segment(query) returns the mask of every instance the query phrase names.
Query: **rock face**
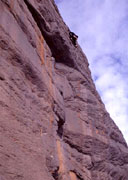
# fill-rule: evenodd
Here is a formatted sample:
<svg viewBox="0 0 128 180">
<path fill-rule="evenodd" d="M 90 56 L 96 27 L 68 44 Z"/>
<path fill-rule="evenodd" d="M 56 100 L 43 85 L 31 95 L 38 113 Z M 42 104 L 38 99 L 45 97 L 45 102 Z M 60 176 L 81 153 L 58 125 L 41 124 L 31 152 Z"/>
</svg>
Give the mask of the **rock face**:
<svg viewBox="0 0 128 180">
<path fill-rule="evenodd" d="M 95 88 L 88 65 L 87 59 L 79 46 L 75 48 L 69 38 L 69 30 L 63 21 L 53 0 L 1 0 L 0 3 L 0 180 L 128 180 L 128 149 L 125 141 L 120 131 L 108 114 Z"/>
</svg>

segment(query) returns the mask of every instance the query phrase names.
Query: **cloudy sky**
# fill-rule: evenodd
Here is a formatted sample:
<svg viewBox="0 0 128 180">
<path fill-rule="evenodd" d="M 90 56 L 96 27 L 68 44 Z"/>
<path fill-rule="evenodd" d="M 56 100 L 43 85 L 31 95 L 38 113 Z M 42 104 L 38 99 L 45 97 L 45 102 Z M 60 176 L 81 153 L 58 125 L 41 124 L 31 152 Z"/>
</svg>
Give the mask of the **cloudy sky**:
<svg viewBox="0 0 128 180">
<path fill-rule="evenodd" d="M 98 91 L 100 94 L 102 99 L 105 104 L 106 108 L 110 114 L 110 115 L 122 131 L 128 144 L 128 0 L 55 0 L 55 1 L 66 24 L 70 27 L 71 31 L 75 32 L 79 37 L 78 41 L 86 55 L 89 61 L 92 74 L 94 80 Z"/>
</svg>

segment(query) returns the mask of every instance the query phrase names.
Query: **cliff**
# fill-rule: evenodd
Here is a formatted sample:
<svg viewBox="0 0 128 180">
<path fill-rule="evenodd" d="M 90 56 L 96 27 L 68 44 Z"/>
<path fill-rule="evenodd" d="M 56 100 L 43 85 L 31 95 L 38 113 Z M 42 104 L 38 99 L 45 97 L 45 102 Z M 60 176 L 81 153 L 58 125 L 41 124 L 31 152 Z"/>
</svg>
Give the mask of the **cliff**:
<svg viewBox="0 0 128 180">
<path fill-rule="evenodd" d="M 80 47 L 75 48 L 69 37 L 69 29 L 63 21 L 53 0 L 1 0 L 0 3 L 0 180 L 128 180 L 128 150 L 127 145 L 120 131 L 106 111 L 104 106 L 92 80 L 87 59 Z"/>
</svg>

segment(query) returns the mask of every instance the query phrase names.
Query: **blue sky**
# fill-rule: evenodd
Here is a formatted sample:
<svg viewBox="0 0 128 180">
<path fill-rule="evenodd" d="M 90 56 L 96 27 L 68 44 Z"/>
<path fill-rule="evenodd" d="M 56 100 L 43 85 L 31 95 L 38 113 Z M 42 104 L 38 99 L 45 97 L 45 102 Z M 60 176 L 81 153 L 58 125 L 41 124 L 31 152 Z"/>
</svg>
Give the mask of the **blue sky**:
<svg viewBox="0 0 128 180">
<path fill-rule="evenodd" d="M 96 87 L 101 96 L 102 99 L 105 104 L 107 110 L 112 118 L 116 123 L 119 127 L 128 143 L 128 0 L 55 0 L 55 1 L 66 24 L 70 27 L 71 31 L 75 32 L 79 37 L 78 41 L 86 55 L 90 64 L 90 67 L 94 81 L 95 81 Z"/>
</svg>

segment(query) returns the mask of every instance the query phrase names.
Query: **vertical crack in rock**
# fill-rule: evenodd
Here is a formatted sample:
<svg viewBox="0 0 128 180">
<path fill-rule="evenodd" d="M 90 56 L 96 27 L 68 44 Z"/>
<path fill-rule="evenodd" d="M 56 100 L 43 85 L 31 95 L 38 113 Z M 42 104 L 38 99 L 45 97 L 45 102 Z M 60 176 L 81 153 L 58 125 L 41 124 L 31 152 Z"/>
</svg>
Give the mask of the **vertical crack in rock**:
<svg viewBox="0 0 128 180">
<path fill-rule="evenodd" d="M 28 0 L 24 0 L 25 3 L 27 7 L 33 18 L 37 24 L 41 32 L 44 31 L 42 32 L 46 31 L 49 31 L 48 26 L 47 26 L 45 21 L 41 15 L 31 4 Z"/>
<path fill-rule="evenodd" d="M 3 81 L 5 80 L 5 78 L 1 73 L 0 75 L 0 80 Z"/>
<path fill-rule="evenodd" d="M 59 180 L 59 175 L 58 170 L 59 172 L 59 167 L 57 167 L 52 174 L 52 175 L 55 180 Z"/>
<path fill-rule="evenodd" d="M 37 25 L 46 41 L 51 50 L 52 54 L 52 55 L 58 63 L 62 63 L 79 71 L 85 78 L 88 82 L 89 84 L 89 81 L 85 74 L 86 73 L 82 70 L 82 66 L 79 67 L 79 65 L 77 61 L 79 59 L 76 52 L 75 53 L 73 48 L 72 51 L 69 47 L 69 46 L 61 34 L 62 33 L 58 30 L 57 29 L 51 30 L 51 28 L 40 13 L 38 12 L 28 0 L 24 0 L 25 3 L 34 20 L 37 24 Z M 86 58 L 84 54 L 82 54 L 83 58 L 87 59 Z M 85 61 L 84 62 L 85 64 Z"/>
<path fill-rule="evenodd" d="M 83 177 L 74 170 L 73 170 L 69 172 L 70 178 L 72 180 L 84 180 Z M 87 176 L 88 179 L 86 180 L 90 180 L 89 176 L 88 178 Z"/>
<path fill-rule="evenodd" d="M 49 26 L 48 24 L 43 17 L 32 5 L 28 0 L 24 0 L 25 4 L 26 4 L 28 9 L 37 25 L 46 41 L 50 48 L 52 52 L 53 57 L 54 57 L 57 62 L 60 62 L 69 66 L 75 68 L 75 64 L 73 59 L 72 59 L 70 51 L 69 53 L 69 48 L 62 36 L 61 36 L 59 31 L 56 30 L 52 31 Z"/>
<path fill-rule="evenodd" d="M 59 119 L 58 123 L 57 121 L 58 125 L 57 133 L 60 138 L 62 138 L 63 134 L 63 126 L 65 122 L 61 117 L 58 117 Z"/>
<path fill-rule="evenodd" d="M 56 131 L 58 136 L 61 138 L 62 138 L 63 134 L 63 129 L 65 122 L 65 114 L 63 110 L 61 110 L 63 109 L 59 107 L 58 104 L 57 105 L 55 101 L 54 104 L 53 110 L 57 117 L 57 131 Z"/>
</svg>

